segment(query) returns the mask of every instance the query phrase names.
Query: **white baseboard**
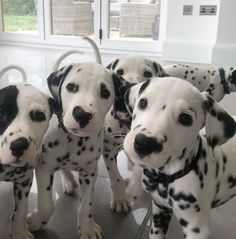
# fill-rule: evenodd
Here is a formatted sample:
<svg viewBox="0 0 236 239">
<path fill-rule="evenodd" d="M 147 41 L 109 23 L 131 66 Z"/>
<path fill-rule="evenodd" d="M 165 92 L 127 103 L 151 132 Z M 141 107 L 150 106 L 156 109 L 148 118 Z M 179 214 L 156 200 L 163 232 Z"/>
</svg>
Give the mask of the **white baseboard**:
<svg viewBox="0 0 236 239">
<path fill-rule="evenodd" d="M 167 40 L 163 42 L 163 60 L 172 61 L 185 62 L 196 63 L 200 63 L 211 64 L 212 56 L 212 52 L 214 44 L 215 43 L 210 43 L 197 41 L 175 40 Z"/>
<path fill-rule="evenodd" d="M 212 60 L 213 65 L 220 66 L 236 66 L 236 44 L 229 44 L 218 43 L 217 45 L 216 43 L 213 49 Z"/>
</svg>

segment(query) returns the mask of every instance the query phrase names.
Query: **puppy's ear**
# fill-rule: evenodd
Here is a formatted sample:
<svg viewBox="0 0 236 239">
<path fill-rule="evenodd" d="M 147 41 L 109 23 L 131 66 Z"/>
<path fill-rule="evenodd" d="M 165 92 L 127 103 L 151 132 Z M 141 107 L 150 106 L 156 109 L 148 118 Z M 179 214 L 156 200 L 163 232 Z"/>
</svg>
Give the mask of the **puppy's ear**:
<svg viewBox="0 0 236 239">
<path fill-rule="evenodd" d="M 119 61 L 118 57 L 117 59 L 116 59 L 109 64 L 106 68 L 111 70 L 114 71 Z"/>
<path fill-rule="evenodd" d="M 235 68 L 232 72 L 232 82 L 235 86 L 236 84 L 236 70 Z"/>
<path fill-rule="evenodd" d="M 160 77 L 165 77 L 169 76 L 164 69 L 159 63 L 155 62 L 153 62 L 153 67 L 155 72 L 155 76 Z"/>
<path fill-rule="evenodd" d="M 114 88 L 115 96 L 115 100 L 114 104 L 117 111 L 126 112 L 126 108 L 124 100 L 124 95 L 125 93 L 133 84 L 130 83 L 124 79 L 119 75 L 114 73 L 112 73 L 112 79 Z"/>
<path fill-rule="evenodd" d="M 50 74 L 48 78 L 47 79 L 48 86 L 51 93 L 54 98 L 58 101 L 59 93 L 60 84 L 64 81 L 66 77 L 69 73 L 71 70 L 73 65 L 69 65 L 69 66 L 64 67 Z"/>
<path fill-rule="evenodd" d="M 131 115 L 132 115 L 135 104 L 138 97 L 139 97 L 139 93 L 142 86 L 145 82 L 144 83 L 140 83 L 133 86 L 126 91 L 124 96 L 125 100 L 125 104 L 128 111 Z"/>
<path fill-rule="evenodd" d="M 49 97 L 48 100 L 49 106 L 51 111 L 51 115 L 54 114 L 59 115 L 63 112 L 61 112 L 61 107 L 59 105 L 58 101 L 51 97 Z"/>
<path fill-rule="evenodd" d="M 206 134 L 207 140 L 209 145 L 213 148 L 218 145 L 220 145 L 226 142 L 235 135 L 236 131 L 236 123 L 234 119 L 216 103 L 213 99 L 209 97 L 206 92 L 202 93 L 204 99 L 203 102 L 203 107 L 206 113 L 206 117 L 205 121 L 206 127 Z"/>
</svg>

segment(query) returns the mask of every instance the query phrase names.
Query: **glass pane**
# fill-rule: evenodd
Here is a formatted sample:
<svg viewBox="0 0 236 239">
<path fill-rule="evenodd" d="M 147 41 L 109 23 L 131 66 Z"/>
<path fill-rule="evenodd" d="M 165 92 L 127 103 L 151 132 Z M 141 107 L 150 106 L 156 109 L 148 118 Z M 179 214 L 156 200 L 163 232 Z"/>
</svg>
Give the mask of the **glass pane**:
<svg viewBox="0 0 236 239">
<path fill-rule="evenodd" d="M 160 11 L 160 0 L 110 0 L 110 11 L 109 34 L 110 39 L 118 39 L 139 38 L 158 40 L 159 38 L 159 33 Z"/>
<path fill-rule="evenodd" d="M 8 32 L 27 33 L 38 33 L 37 12 L 37 0 L 2 0 L 3 8 L 3 26 L 4 32 Z"/>
<path fill-rule="evenodd" d="M 52 12 L 52 35 L 62 35 L 85 36 L 93 35 L 94 31 L 93 24 L 94 2 L 89 0 L 51 0 Z"/>
</svg>

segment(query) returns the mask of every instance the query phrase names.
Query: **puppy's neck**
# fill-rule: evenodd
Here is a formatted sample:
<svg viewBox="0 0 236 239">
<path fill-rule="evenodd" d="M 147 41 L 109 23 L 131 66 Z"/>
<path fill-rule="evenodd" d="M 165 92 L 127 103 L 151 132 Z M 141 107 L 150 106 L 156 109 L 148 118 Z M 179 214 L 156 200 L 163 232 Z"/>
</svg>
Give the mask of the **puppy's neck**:
<svg viewBox="0 0 236 239">
<path fill-rule="evenodd" d="M 159 171 L 168 175 L 171 175 L 182 170 L 194 160 L 197 154 L 199 146 L 200 136 L 196 136 L 198 137 L 187 146 L 183 148 L 178 156 L 171 156 L 164 167 L 159 170 Z"/>
</svg>

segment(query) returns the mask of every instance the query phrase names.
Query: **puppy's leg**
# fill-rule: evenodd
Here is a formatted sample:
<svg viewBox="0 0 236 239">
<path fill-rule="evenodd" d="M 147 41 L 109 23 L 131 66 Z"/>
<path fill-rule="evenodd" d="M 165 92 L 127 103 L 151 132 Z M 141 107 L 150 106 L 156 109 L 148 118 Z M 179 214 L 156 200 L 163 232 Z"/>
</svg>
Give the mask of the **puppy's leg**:
<svg viewBox="0 0 236 239">
<path fill-rule="evenodd" d="M 100 227 L 96 224 L 93 218 L 93 196 L 94 186 L 96 181 L 97 175 L 97 161 L 93 164 L 89 165 L 89 167 L 84 168 L 79 172 L 80 192 L 80 204 L 78 212 L 79 214 L 78 223 L 78 227 L 80 234 L 80 238 L 83 239 L 102 239 L 102 231 Z"/>
<path fill-rule="evenodd" d="M 78 184 L 75 179 L 73 174 L 69 171 L 65 170 L 61 170 L 61 177 L 63 189 L 65 193 L 71 196 L 73 196 L 75 194 L 75 190 L 78 186 Z"/>
<path fill-rule="evenodd" d="M 130 201 L 134 201 L 135 200 L 143 193 L 142 184 L 142 173 L 143 169 L 138 165 L 134 164 L 136 165 L 133 165 L 132 173 L 131 177 L 129 181 L 129 183 L 125 191 L 128 196 L 130 199 Z"/>
<path fill-rule="evenodd" d="M 180 224 L 182 228 L 184 234 L 184 238 L 189 239 L 208 239 L 209 237 L 209 221 L 210 209 L 201 208 L 201 210 L 195 210 L 195 208 L 191 208 L 181 212 L 177 215 Z"/>
<path fill-rule="evenodd" d="M 117 159 L 116 159 L 118 152 L 119 154 L 119 149 L 114 147 L 108 136 L 107 138 L 105 134 L 103 158 L 107 168 L 111 185 L 111 188 L 112 192 L 110 206 L 113 211 L 120 213 L 127 213 L 130 209 L 130 203 L 126 194 L 125 193 L 126 184 L 119 172 L 117 165 Z"/>
<path fill-rule="evenodd" d="M 14 239 L 34 239 L 33 235 L 29 232 L 27 222 L 28 199 L 28 197 L 32 183 L 33 177 L 33 171 L 29 172 L 29 176 L 22 184 L 14 183 L 14 190 L 15 208 L 14 212 L 12 216 L 11 225 L 11 238 Z"/>
<path fill-rule="evenodd" d="M 171 209 L 161 205 L 156 204 L 153 200 L 152 205 L 152 223 L 150 232 L 149 237 L 151 239 L 166 239 L 166 235 L 168 228 L 172 215 L 172 211 Z"/>
<path fill-rule="evenodd" d="M 47 165 L 40 162 L 37 167 L 36 170 L 36 175 L 38 191 L 38 207 L 33 212 L 28 215 L 28 222 L 30 230 L 30 231 L 34 231 L 38 230 L 46 224 L 50 218 L 54 211 L 54 205 L 52 197 L 52 189 L 54 174 L 54 170 L 50 169 Z"/>
</svg>

